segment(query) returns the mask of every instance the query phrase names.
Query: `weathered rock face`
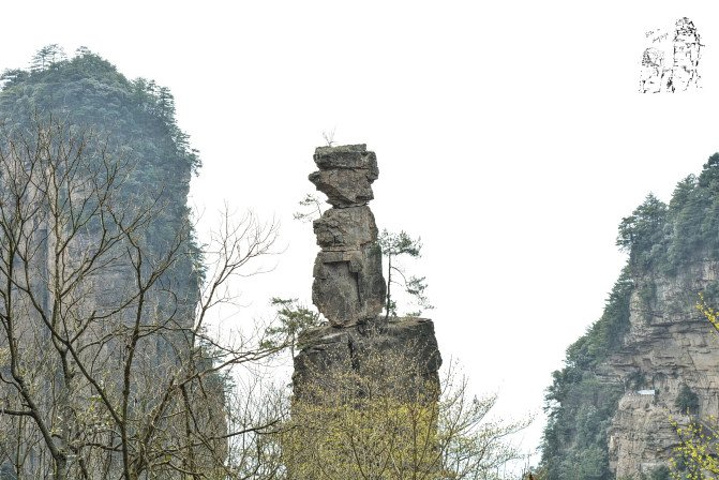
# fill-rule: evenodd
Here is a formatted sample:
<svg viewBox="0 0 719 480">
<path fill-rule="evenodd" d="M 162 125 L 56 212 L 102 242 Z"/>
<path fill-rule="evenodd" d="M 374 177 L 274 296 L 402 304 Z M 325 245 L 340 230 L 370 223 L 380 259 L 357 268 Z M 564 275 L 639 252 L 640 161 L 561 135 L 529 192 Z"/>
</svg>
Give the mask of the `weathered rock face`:
<svg viewBox="0 0 719 480">
<path fill-rule="evenodd" d="M 329 203 L 338 208 L 356 207 L 365 205 L 374 198 L 370 184 L 379 177 L 375 152 L 366 152 L 366 145 L 349 145 L 337 147 L 317 147 L 314 157 L 315 161 L 320 170 L 311 174 L 308 178 L 319 190 L 327 195 Z"/>
<path fill-rule="evenodd" d="M 611 358 L 606 367 L 606 374 L 624 383 L 626 390 L 619 403 L 609 431 L 609 464 L 618 479 L 650 474 L 655 468 L 667 464 L 679 439 L 669 421 L 670 416 L 681 424 L 689 422 L 687 411 L 677 401 L 682 390 L 687 389 L 695 394 L 698 408 L 691 413 L 706 416 L 719 414 L 719 340 L 710 324 L 696 309 L 697 293 L 709 289 L 719 281 L 719 263 L 710 261 L 705 261 L 684 271 L 676 277 L 648 276 L 636 278 L 630 306 L 630 329 L 625 337 L 623 350 Z"/>
<path fill-rule="evenodd" d="M 386 291 L 381 265 L 381 252 L 377 244 L 377 229 L 372 211 L 366 205 L 373 197 L 371 184 L 378 176 L 376 157 L 373 152 L 367 152 L 364 145 L 317 148 L 314 158 L 320 170 L 311 174 L 309 178 L 328 198 L 333 207 L 324 213 L 322 217 L 314 222 L 314 229 L 321 251 L 317 256 L 313 272 L 314 280 L 312 294 L 313 302 L 331 324 L 348 326 L 369 321 L 381 312 Z"/>
<path fill-rule="evenodd" d="M 325 394 L 333 389 L 328 385 L 317 388 L 318 383 L 335 382 L 347 372 L 352 372 L 360 378 L 365 376 L 392 379 L 391 389 L 397 394 L 412 400 L 420 398 L 439 384 L 437 376 L 441 361 L 432 320 L 412 317 L 380 322 L 368 329 L 366 324 L 340 328 L 328 326 L 307 331 L 300 340 L 303 349 L 296 359 L 293 380 L 295 396 L 300 399 L 310 399 L 321 402 L 322 398 L 315 398 L 318 392 Z"/>
</svg>

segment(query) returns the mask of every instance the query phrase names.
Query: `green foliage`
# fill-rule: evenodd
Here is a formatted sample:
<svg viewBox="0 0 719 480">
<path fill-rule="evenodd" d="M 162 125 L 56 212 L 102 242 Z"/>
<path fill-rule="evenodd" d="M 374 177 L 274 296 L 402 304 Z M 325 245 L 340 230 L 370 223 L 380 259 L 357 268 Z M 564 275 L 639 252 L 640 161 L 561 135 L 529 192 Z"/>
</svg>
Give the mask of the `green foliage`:
<svg viewBox="0 0 719 480">
<path fill-rule="evenodd" d="M 703 170 L 699 177 L 698 182 L 700 187 L 709 189 L 715 192 L 719 190 L 719 153 L 715 153 L 709 157 L 709 158 L 704 166 Z"/>
<path fill-rule="evenodd" d="M 719 154 L 714 153 L 708 160 L 698 178 L 691 174 L 677 184 L 668 206 L 651 194 L 646 199 L 630 216 L 623 219 L 619 227 L 617 245 L 630 253 L 630 263 L 637 273 L 654 268 L 659 272 L 667 274 L 674 274 L 681 268 L 703 258 L 719 259 Z"/>
<path fill-rule="evenodd" d="M 674 449 L 674 457 L 670 459 L 671 473 L 673 479 L 680 480 L 692 480 L 715 479 L 719 473 L 719 419 L 714 415 L 710 415 L 703 418 L 698 417 L 699 405 L 698 396 L 687 385 L 683 384 L 680 389 L 675 404 L 681 411 L 690 415 L 689 421 L 683 420 L 671 419 L 671 423 L 674 428 L 680 443 Z M 700 294 L 700 300 L 696 307 L 715 330 L 719 331 L 719 312 L 707 304 L 703 294 Z"/>
<path fill-rule="evenodd" d="M 596 367 L 598 363 L 607 358 L 609 354 L 620 346 L 624 335 L 629 329 L 629 315 L 630 297 L 634 287 L 634 283 L 629 277 L 629 270 L 625 268 L 613 288 L 606 303 L 605 309 L 601 318 L 590 327 L 586 334 L 568 348 L 566 362 L 568 368 L 575 368 L 584 369 Z"/>
<path fill-rule="evenodd" d="M 660 273 L 675 274 L 679 269 L 704 258 L 715 260 L 719 259 L 719 153 L 714 153 L 708 160 L 699 176 L 690 175 L 677 184 L 668 207 L 650 194 L 646 200 L 631 216 L 624 219 L 619 228 L 618 245 L 629 252 L 631 265 L 640 271 L 656 267 Z"/>
<path fill-rule="evenodd" d="M 397 316 L 397 302 L 392 293 L 392 285 L 401 286 L 407 294 L 412 298 L 418 310 L 409 314 L 411 316 L 420 316 L 423 310 L 433 308 L 425 294 L 427 286 L 426 277 L 406 276 L 404 269 L 397 265 L 398 257 L 420 258 L 421 254 L 422 243 L 420 238 L 412 239 L 404 230 L 397 233 L 389 232 L 385 228 L 378 237 L 378 244 L 384 257 L 387 261 L 386 280 L 387 284 L 385 306 L 386 317 Z"/>
<path fill-rule="evenodd" d="M 623 218 L 619 226 L 619 232 L 616 245 L 625 250 L 629 251 L 631 264 L 645 270 L 650 267 L 664 254 L 666 249 L 665 238 L 665 227 L 667 220 L 667 206 L 653 195 L 649 194 L 642 205 L 635 209 L 631 216 Z"/>
<path fill-rule="evenodd" d="M 697 394 L 689 388 L 686 384 L 682 384 L 678 395 L 675 401 L 675 405 L 680 411 L 692 414 L 698 413 L 699 407 L 699 399 Z"/>
<path fill-rule="evenodd" d="M 103 148 L 123 165 L 124 182 L 119 197 L 123 204 L 154 208 L 159 211 L 158 217 L 149 227 L 142 241 L 157 252 L 162 252 L 177 235 L 187 237 L 183 252 L 172 271 L 186 273 L 168 275 L 164 281 L 186 286 L 188 292 L 197 290 L 204 273 L 198 248 L 189 225 L 189 210 L 187 203 L 190 179 L 200 166 L 198 152 L 190 147 L 188 137 L 176 124 L 174 100 L 168 89 L 146 79 L 128 80 L 107 61 L 82 46 L 70 60 L 58 45 L 49 45 L 39 50 L 32 60 L 30 72 L 18 69 L 5 71 L 0 78 L 0 124 L 9 131 L 32 131 L 33 125 L 60 118 L 70 132 L 89 131 L 94 142 L 89 148 Z"/>
<path fill-rule="evenodd" d="M 390 232 L 384 229 L 379 236 L 375 247 L 379 249 L 386 263 L 386 283 L 385 312 L 386 318 L 398 316 L 398 305 L 396 292 L 393 293 L 393 286 L 399 286 L 410 299 L 411 303 L 418 309 L 403 314 L 407 316 L 420 316 L 423 310 L 429 310 L 434 308 L 431 304 L 425 292 L 428 286 L 424 276 L 407 276 L 405 268 L 398 263 L 399 258 L 403 257 L 416 259 L 421 257 L 422 242 L 420 238 L 415 239 L 411 237 L 403 230 L 398 233 Z M 310 222 L 322 216 L 323 212 L 320 199 L 314 194 L 306 194 L 305 198 L 299 202 L 301 209 L 293 214 L 293 219 L 305 222 Z"/>
<path fill-rule="evenodd" d="M 714 280 L 707 283 L 702 293 L 701 291 L 703 301 L 707 304 L 715 305 L 719 304 L 719 281 Z"/>
<path fill-rule="evenodd" d="M 282 461 L 287 470 L 287 479 L 309 479 L 458 480 L 467 479 L 499 480 L 509 478 L 500 473 L 507 463 L 519 459 L 519 451 L 507 438 L 525 428 L 530 420 L 507 422 L 491 418 L 491 411 L 498 399 L 494 394 L 481 398 L 469 396 L 465 379 L 455 383 L 451 374 L 441 382 L 429 378 L 416 367 L 416 360 L 407 358 L 397 352 L 366 358 L 362 372 L 355 370 L 331 369 L 323 372 L 321 380 L 303 390 L 303 394 L 293 400 L 291 418 L 279 433 L 277 439 L 282 448 Z"/>
<path fill-rule="evenodd" d="M 634 283 L 629 279 L 628 269 L 625 269 L 611 292 L 602 317 L 576 342 L 568 348 L 565 368 L 553 373 L 553 383 L 547 391 L 545 407 L 549 420 L 544 432 L 542 466 L 549 480 L 598 480 L 609 479 L 610 473 L 607 452 L 607 431 L 624 387 L 617 382 L 609 382 L 597 373 L 597 367 L 614 351 L 620 347 L 623 336 L 629 325 L 629 302 Z"/>
<path fill-rule="evenodd" d="M 63 49 L 57 44 L 52 44 L 41 48 L 33 57 L 31 61 L 31 72 L 41 72 L 54 67 L 58 65 L 58 63 L 66 59 L 66 56 Z"/>
<path fill-rule="evenodd" d="M 642 300 L 644 310 L 650 310 L 654 302 L 656 294 L 656 285 L 653 281 L 648 281 L 641 286 L 638 291 L 640 299 Z"/>
<path fill-rule="evenodd" d="M 649 475 L 648 480 L 671 480 L 671 474 L 670 469 L 666 466 L 662 465 L 653 469 L 652 470 Z"/>
<path fill-rule="evenodd" d="M 383 254 L 394 257 L 402 255 L 407 255 L 411 257 L 417 258 L 421 256 L 421 249 L 422 245 L 420 239 L 412 239 L 405 231 L 400 231 L 399 233 L 389 232 L 386 229 L 382 231 L 378 240 L 382 249 Z"/>
<path fill-rule="evenodd" d="M 265 329 L 265 337 L 261 345 L 264 348 L 270 350 L 281 350 L 288 347 L 292 359 L 295 354 L 295 349 L 298 345 L 298 340 L 302 332 L 309 328 L 319 326 L 321 323 L 319 313 L 299 303 L 297 299 L 284 299 L 274 296 L 271 300 L 271 306 L 276 307 L 277 317 L 277 323 Z"/>
<path fill-rule="evenodd" d="M 27 71 L 19 69 L 6 69 L 0 76 L 0 90 L 6 87 L 15 83 L 20 83 L 26 79 L 29 74 Z"/>
<path fill-rule="evenodd" d="M 323 212 L 321 202 L 317 195 L 308 192 L 303 200 L 298 203 L 302 208 L 302 210 L 293 213 L 293 219 L 304 222 L 310 222 L 322 216 Z"/>
<path fill-rule="evenodd" d="M 625 385 L 627 389 L 632 390 L 638 390 L 643 389 L 646 383 L 646 378 L 644 374 L 641 370 L 634 370 L 628 374 L 625 380 Z"/>
<path fill-rule="evenodd" d="M 717 449 L 719 438 L 717 427 L 718 423 L 716 417 L 710 417 L 703 420 L 693 419 L 687 424 L 680 424 L 675 420 L 671 420 L 679 440 L 679 445 L 674 448 L 674 456 L 670 461 L 670 467 L 671 478 L 678 480 L 694 480 L 715 479 L 719 473 L 719 457 Z"/>
</svg>

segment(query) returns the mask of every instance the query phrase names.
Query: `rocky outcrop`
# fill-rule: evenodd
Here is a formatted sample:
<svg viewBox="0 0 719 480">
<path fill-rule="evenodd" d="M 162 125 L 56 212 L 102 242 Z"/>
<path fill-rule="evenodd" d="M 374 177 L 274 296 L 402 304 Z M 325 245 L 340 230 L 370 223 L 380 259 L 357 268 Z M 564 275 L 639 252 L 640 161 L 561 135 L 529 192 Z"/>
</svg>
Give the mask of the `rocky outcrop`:
<svg viewBox="0 0 719 480">
<path fill-rule="evenodd" d="M 295 359 L 295 371 L 293 376 L 294 392 L 297 398 L 321 401 L 316 393 L 325 394 L 333 389 L 326 382 L 335 382 L 351 372 L 359 378 L 366 377 L 393 379 L 391 387 L 394 394 L 410 400 L 416 400 L 432 390 L 431 386 L 437 386 L 437 375 L 441 361 L 432 321 L 428 319 L 410 317 L 394 319 L 384 322 L 380 319 L 373 326 L 359 325 L 342 328 L 328 326 L 310 330 L 300 338 L 301 354 Z M 324 384 L 321 388 L 317 388 L 318 381 Z"/>
<path fill-rule="evenodd" d="M 625 387 L 625 393 L 619 401 L 609 432 L 609 463 L 617 478 L 641 478 L 667 463 L 678 443 L 678 438 L 670 422 L 670 417 L 680 424 L 688 423 L 691 415 L 710 416 L 719 414 L 719 341 L 712 327 L 696 308 L 699 292 L 710 291 L 719 285 L 719 263 L 706 260 L 676 276 L 640 275 L 635 278 L 630 307 L 630 328 L 624 339 L 624 345 L 620 352 L 612 356 L 603 371 L 607 376 L 621 381 Z M 680 399 L 683 391 L 695 396 L 696 403 L 690 406 Z"/>
<path fill-rule="evenodd" d="M 343 208 L 361 206 L 365 205 L 374 198 L 371 185 L 378 177 L 379 173 L 375 153 L 366 151 L 366 146 L 362 144 L 336 147 L 318 147 L 313 158 L 320 171 L 313 172 L 309 177 L 310 181 L 322 192 L 328 196 L 328 201 L 334 208 Z"/>
<path fill-rule="evenodd" d="M 413 317 L 403 318 L 388 318 L 380 314 L 385 300 L 386 286 L 382 271 L 382 254 L 377 241 L 378 232 L 373 214 L 367 204 L 373 197 L 371 185 L 379 173 L 375 154 L 366 150 L 364 145 L 317 148 L 314 159 L 319 169 L 308 177 L 327 198 L 332 207 L 314 222 L 314 229 L 320 249 L 314 265 L 313 302 L 330 324 L 304 332 L 299 341 L 300 351 L 296 358 L 293 379 L 295 399 L 321 402 L 323 395 L 334 395 L 333 391 L 350 376 L 352 386 L 366 379 L 387 379 L 378 387 L 392 389 L 383 393 L 410 399 L 425 398 L 428 391 L 436 392 L 441 359 L 431 320 Z M 362 388 L 358 388 L 351 395 L 363 395 Z"/>
<path fill-rule="evenodd" d="M 313 303 L 333 326 L 349 326 L 369 321 L 381 312 L 386 291 L 381 264 L 381 252 L 377 244 L 377 229 L 374 217 L 367 204 L 373 197 L 371 184 L 378 176 L 376 156 L 373 152 L 367 152 L 364 144 L 350 146 L 317 148 L 314 158 L 320 170 L 311 174 L 309 178 L 319 190 L 328 196 L 328 202 L 333 206 L 314 222 L 314 230 L 321 250 L 317 256 L 313 272 L 314 278 L 312 293 Z"/>
</svg>

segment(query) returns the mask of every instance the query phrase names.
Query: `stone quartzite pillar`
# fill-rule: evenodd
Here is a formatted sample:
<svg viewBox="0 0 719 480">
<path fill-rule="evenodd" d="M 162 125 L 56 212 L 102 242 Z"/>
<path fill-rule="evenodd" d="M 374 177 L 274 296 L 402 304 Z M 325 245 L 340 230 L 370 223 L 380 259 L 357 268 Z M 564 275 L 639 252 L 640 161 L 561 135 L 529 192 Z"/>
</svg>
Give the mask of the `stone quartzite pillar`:
<svg viewBox="0 0 719 480">
<path fill-rule="evenodd" d="M 378 232 L 373 214 L 367 204 L 373 197 L 371 185 L 379 174 L 375 153 L 366 151 L 365 145 L 351 145 L 339 147 L 318 147 L 313 159 L 320 169 L 309 176 L 310 181 L 322 192 L 326 194 L 332 207 L 313 223 L 314 229 L 320 249 L 315 262 L 312 295 L 313 302 L 332 326 L 349 326 L 368 322 L 375 318 L 382 310 L 386 292 L 385 282 L 382 275 L 381 252 L 377 244 Z"/>
<path fill-rule="evenodd" d="M 313 302 L 330 323 L 304 332 L 299 340 L 300 350 L 294 361 L 295 367 L 293 378 L 295 400 L 321 401 L 341 378 L 362 378 L 392 384 L 381 388 L 385 394 L 406 398 L 426 398 L 429 385 L 437 385 L 441 358 L 431 320 L 415 317 L 386 319 L 381 313 L 385 302 L 386 286 L 382 273 L 381 251 L 377 243 L 377 229 L 374 217 L 367 203 L 373 199 L 371 184 L 379 177 L 376 156 L 361 145 L 316 148 L 314 159 L 319 169 L 308 177 L 327 198 L 332 207 L 313 223 L 320 250 L 314 264 Z"/>
</svg>

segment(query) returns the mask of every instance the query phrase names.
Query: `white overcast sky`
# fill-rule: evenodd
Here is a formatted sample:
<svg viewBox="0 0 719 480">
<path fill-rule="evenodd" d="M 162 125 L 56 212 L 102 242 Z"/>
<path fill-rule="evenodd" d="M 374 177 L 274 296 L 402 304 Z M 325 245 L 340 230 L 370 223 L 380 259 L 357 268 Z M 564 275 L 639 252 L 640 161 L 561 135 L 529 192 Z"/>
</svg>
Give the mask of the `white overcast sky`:
<svg viewBox="0 0 719 480">
<path fill-rule="evenodd" d="M 212 1 L 198 2 L 127 0 L 121 2 L 24 0 L 3 5 L 0 29 L 0 69 L 25 67 L 36 49 L 55 42 L 70 52 L 83 45 L 112 62 L 128 78 L 148 77 L 173 90 L 180 124 L 200 151 L 204 165 L 192 188 L 192 200 L 210 219 L 226 200 L 240 211 L 253 208 L 261 218 L 281 221 L 281 244 L 286 247 L 273 273 L 245 281 L 242 288 L 249 307 L 229 321 L 248 321 L 265 310 L 269 296 L 298 297 L 309 303 L 315 247 L 311 226 L 291 220 L 298 201 L 314 188 L 305 178 L 313 170 L 312 151 L 324 142 L 321 132 L 334 130 L 337 144 L 364 143 L 377 154 L 380 170 L 372 206 L 380 228 L 402 229 L 424 240 L 424 256 L 416 271 L 427 276 L 438 338 L 444 357 L 460 359 L 477 392 L 500 389 L 502 411 L 516 415 L 539 410 L 552 371 L 561 367 L 565 350 L 597 317 L 626 257 L 615 248 L 616 226 L 652 191 L 667 202 L 677 181 L 700 170 L 707 157 L 719 149 L 719 9 L 713 1 L 457 1 Z M 700 67 L 704 88 L 696 93 L 643 95 L 636 93 L 645 31 L 671 27 L 683 15 L 693 20 L 705 46 Z M 538 442 L 539 426 L 528 435 L 528 450 Z"/>
</svg>

